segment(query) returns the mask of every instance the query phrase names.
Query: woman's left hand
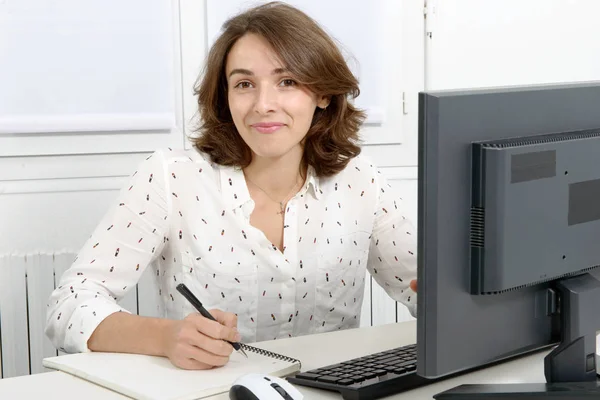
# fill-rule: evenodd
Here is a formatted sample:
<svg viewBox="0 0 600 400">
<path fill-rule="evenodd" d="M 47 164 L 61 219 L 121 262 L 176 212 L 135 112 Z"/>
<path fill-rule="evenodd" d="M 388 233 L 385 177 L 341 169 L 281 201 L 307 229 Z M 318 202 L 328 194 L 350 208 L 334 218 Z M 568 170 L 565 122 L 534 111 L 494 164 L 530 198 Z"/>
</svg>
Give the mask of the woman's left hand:
<svg viewBox="0 0 600 400">
<path fill-rule="evenodd" d="M 410 287 L 413 291 L 417 292 L 417 280 L 412 280 L 410 283 Z"/>
</svg>

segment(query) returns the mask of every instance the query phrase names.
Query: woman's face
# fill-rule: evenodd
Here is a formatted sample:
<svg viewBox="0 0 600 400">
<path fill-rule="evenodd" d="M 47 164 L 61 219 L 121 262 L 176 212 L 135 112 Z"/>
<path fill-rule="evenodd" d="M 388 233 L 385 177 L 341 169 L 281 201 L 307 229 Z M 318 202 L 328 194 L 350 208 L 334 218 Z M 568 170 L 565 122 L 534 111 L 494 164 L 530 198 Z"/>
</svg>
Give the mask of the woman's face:
<svg viewBox="0 0 600 400">
<path fill-rule="evenodd" d="M 240 135 L 253 152 L 253 157 L 276 159 L 297 151 L 302 154 L 301 142 L 309 130 L 316 107 L 325 108 L 328 104 L 328 100 L 315 94 L 306 88 L 296 83 L 292 76 L 286 71 L 271 47 L 262 37 L 254 34 L 247 34 L 240 38 L 232 47 L 227 57 L 225 69 L 228 87 L 228 103 L 234 123 Z"/>
</svg>

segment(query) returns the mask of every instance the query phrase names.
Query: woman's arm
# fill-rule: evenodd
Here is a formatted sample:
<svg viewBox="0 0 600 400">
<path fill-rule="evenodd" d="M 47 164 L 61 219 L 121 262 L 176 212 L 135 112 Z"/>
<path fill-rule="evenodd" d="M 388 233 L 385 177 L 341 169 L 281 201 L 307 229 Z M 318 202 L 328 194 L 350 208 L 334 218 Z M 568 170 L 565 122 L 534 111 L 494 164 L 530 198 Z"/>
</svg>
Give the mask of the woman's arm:
<svg viewBox="0 0 600 400">
<path fill-rule="evenodd" d="M 121 312 L 116 312 L 105 318 L 95 329 L 87 343 L 88 348 L 93 351 L 114 352 L 143 354 L 161 356 L 166 356 L 165 349 L 165 344 L 168 333 L 172 328 L 174 321 L 166 319 L 145 317 Z"/>
<path fill-rule="evenodd" d="M 174 365 L 188 369 L 205 369 L 226 364 L 233 349 L 225 340 L 239 342 L 239 334 L 236 329 L 237 319 L 234 314 L 213 310 L 212 314 L 218 322 L 209 320 L 196 313 L 190 315 L 183 320 L 170 320 L 132 315 L 118 305 L 117 301 L 136 285 L 147 266 L 160 254 L 168 238 L 171 209 L 166 161 L 161 152 L 156 152 L 142 163 L 122 191 L 119 197 L 80 252 L 76 260 L 61 278 L 60 284 L 51 295 L 48 306 L 46 332 L 56 347 L 67 352 L 102 351 L 146 354 L 168 357 Z"/>
<path fill-rule="evenodd" d="M 417 248 L 416 231 L 411 221 L 407 218 L 403 200 L 380 173 L 375 171 L 378 194 L 375 209 L 375 218 L 372 235 L 367 268 L 374 278 L 394 300 L 399 301 L 407 307 L 412 315 L 416 318 L 417 308 L 416 280 L 417 276 L 417 261 L 416 254 Z"/>
<path fill-rule="evenodd" d="M 186 369 L 208 369 L 226 364 L 233 348 L 226 340 L 233 342 L 239 342 L 240 336 L 236 328 L 237 324 L 237 318 L 235 314 L 223 312 L 219 310 L 210 310 L 211 315 L 216 318 L 218 322 L 207 319 L 197 313 L 191 314 L 182 321 L 138 316 L 127 313 L 117 312 L 104 319 L 97 327 L 88 341 L 88 348 L 93 351 L 118 352 L 144 354 L 168 357 L 174 365 Z"/>
<path fill-rule="evenodd" d="M 156 152 L 140 164 L 138 168 L 86 243 L 80 251 L 72 266 L 61 277 L 58 287 L 52 293 L 48 303 L 46 333 L 56 347 L 67 352 L 82 352 L 90 350 L 87 344 L 90 337 L 98 325 L 108 317 L 116 313 L 124 314 L 128 312 L 116 303 L 131 289 L 135 286 L 146 268 L 161 252 L 168 234 L 169 214 L 168 184 L 165 161 L 161 152 Z M 150 329 L 147 335 L 154 335 Z M 117 319 L 128 318 L 121 315 Z"/>
</svg>

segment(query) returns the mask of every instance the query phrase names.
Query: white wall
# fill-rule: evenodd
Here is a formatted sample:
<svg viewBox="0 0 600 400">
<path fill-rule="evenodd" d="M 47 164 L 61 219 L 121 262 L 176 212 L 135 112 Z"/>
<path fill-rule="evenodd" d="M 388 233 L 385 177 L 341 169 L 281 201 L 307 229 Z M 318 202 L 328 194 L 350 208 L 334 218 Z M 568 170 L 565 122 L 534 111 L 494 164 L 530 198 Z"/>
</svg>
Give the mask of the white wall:
<svg viewBox="0 0 600 400">
<path fill-rule="evenodd" d="M 436 90 L 463 88 L 600 80 L 600 43 L 597 28 L 600 11 L 600 2 L 593 0 L 504 0 L 500 1 L 480 0 L 426 0 L 428 9 L 426 49 L 427 55 L 427 89 Z"/>
</svg>

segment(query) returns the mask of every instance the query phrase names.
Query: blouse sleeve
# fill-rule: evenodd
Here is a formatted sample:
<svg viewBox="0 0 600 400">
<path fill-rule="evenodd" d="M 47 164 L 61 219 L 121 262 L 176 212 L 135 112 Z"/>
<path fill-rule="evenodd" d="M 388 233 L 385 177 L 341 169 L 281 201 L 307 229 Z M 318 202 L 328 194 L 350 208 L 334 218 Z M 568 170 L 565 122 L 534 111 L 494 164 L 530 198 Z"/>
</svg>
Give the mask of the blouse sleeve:
<svg viewBox="0 0 600 400">
<path fill-rule="evenodd" d="M 102 220 L 80 251 L 74 262 L 61 278 L 58 286 L 50 296 L 47 310 L 46 333 L 56 348 L 69 353 L 90 351 L 87 345 L 88 340 L 98 325 L 108 316 L 115 312 L 124 311 L 117 303 L 128 291 L 136 285 L 146 267 L 161 253 L 168 235 L 170 200 L 168 193 L 166 174 L 167 169 L 162 153 L 157 151 L 140 164 Z"/>
<path fill-rule="evenodd" d="M 415 318 L 417 313 L 417 295 L 410 287 L 410 281 L 416 279 L 417 268 L 416 251 L 416 231 L 412 223 L 406 216 L 402 198 L 398 194 L 387 182 L 380 172 L 375 172 L 375 179 L 378 191 L 375 211 L 375 217 L 369 253 L 368 270 L 377 282 L 387 293 L 391 298 L 404 304 Z"/>
</svg>

